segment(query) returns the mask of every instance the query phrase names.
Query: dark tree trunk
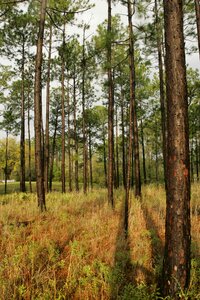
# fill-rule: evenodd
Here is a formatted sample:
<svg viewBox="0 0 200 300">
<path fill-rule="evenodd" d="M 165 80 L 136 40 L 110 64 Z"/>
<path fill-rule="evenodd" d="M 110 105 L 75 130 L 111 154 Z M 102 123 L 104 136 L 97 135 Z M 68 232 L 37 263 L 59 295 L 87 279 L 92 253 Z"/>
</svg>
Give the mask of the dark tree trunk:
<svg viewBox="0 0 200 300">
<path fill-rule="evenodd" d="M 39 29 L 37 45 L 36 62 L 35 72 L 34 105 L 35 130 L 35 165 L 36 173 L 37 189 L 38 205 L 41 211 L 46 210 L 45 198 L 44 179 L 44 166 L 43 162 L 42 139 L 42 130 L 41 126 L 42 122 L 42 104 L 41 87 L 41 83 L 42 79 L 41 78 L 42 58 L 43 42 L 44 31 L 45 19 L 46 7 L 47 1 L 45 0 L 41 0 L 40 16 Z"/>
<path fill-rule="evenodd" d="M 195 153 L 196 155 L 196 173 L 197 181 L 199 181 L 199 157 L 198 153 L 199 151 L 198 146 L 198 142 L 197 133 L 196 135 L 195 142 L 196 149 Z"/>
<path fill-rule="evenodd" d="M 57 111 L 55 123 L 55 126 L 54 131 L 52 145 L 52 150 L 50 163 L 49 178 L 49 191 L 52 192 L 52 188 L 53 174 L 54 157 L 55 156 L 56 140 L 57 133 L 58 123 L 58 109 Z"/>
<path fill-rule="evenodd" d="M 193 137 L 192 139 L 191 145 L 190 156 L 190 163 L 191 177 L 191 182 L 194 182 L 194 161 L 193 157 L 194 159 L 193 148 Z"/>
<path fill-rule="evenodd" d="M 88 147 L 87 138 L 86 125 L 85 106 L 85 74 L 86 68 L 85 49 L 85 35 L 86 27 L 84 27 L 83 34 L 83 41 L 82 60 L 82 68 L 83 66 L 82 73 L 82 107 L 83 125 L 82 123 L 83 129 L 83 189 L 85 194 L 87 193 L 88 185 Z"/>
<path fill-rule="evenodd" d="M 50 84 L 51 78 L 50 80 L 51 70 L 51 57 L 52 39 L 52 26 L 50 26 L 49 41 L 48 60 L 47 78 L 46 95 L 46 120 L 45 139 L 45 191 L 48 192 L 49 170 L 49 115 L 50 97 Z"/>
<path fill-rule="evenodd" d="M 141 139 L 142 147 L 143 163 L 143 170 L 144 184 L 148 183 L 147 182 L 146 171 L 146 164 L 145 153 L 144 138 L 143 125 L 142 118 L 141 120 Z"/>
<path fill-rule="evenodd" d="M 108 81 L 108 181 L 107 179 L 108 187 L 108 203 L 114 208 L 113 184 L 114 182 L 114 167 L 113 163 L 114 149 L 114 134 L 113 130 L 114 122 L 114 101 L 113 88 L 112 67 L 112 49 L 111 36 L 112 24 L 111 17 L 112 19 L 111 10 L 111 0 L 107 0 L 108 2 L 108 15 L 107 36 L 107 61 L 108 67 L 107 71 Z"/>
<path fill-rule="evenodd" d="M 67 107 L 68 123 L 68 159 L 69 171 L 68 175 L 69 173 L 69 192 L 72 192 L 72 169 L 71 152 L 71 138 L 70 134 L 71 136 L 70 123 L 70 104 L 69 87 L 69 82 L 68 80 L 68 84 L 67 99 Z"/>
<path fill-rule="evenodd" d="M 22 82 L 21 89 L 21 128 L 20 147 L 20 190 L 21 192 L 25 192 L 26 191 L 25 180 L 25 95 L 24 86 L 25 76 L 24 72 L 25 56 L 25 45 L 24 34 L 23 36 L 22 55 L 22 63 L 21 78 Z"/>
<path fill-rule="evenodd" d="M 28 166 L 29 172 L 28 170 L 29 182 L 29 188 L 31 194 L 32 192 L 32 179 L 31 162 L 31 142 L 30 125 L 30 83 L 28 83 Z"/>
<path fill-rule="evenodd" d="M 157 125 L 158 127 L 157 121 L 156 119 L 156 123 L 155 126 L 156 124 L 155 133 L 155 151 L 156 165 L 156 169 L 155 167 L 156 171 L 156 182 L 158 182 L 158 177 L 159 179 L 158 172 L 158 130 Z"/>
<path fill-rule="evenodd" d="M 162 49 L 162 35 L 163 37 L 162 30 L 163 30 L 159 20 L 158 11 L 157 0 L 155 0 L 155 17 L 157 36 L 157 47 L 158 55 L 159 75 L 159 79 L 160 99 L 161 116 L 162 134 L 162 141 L 163 161 L 164 173 L 165 187 L 166 190 L 166 164 L 167 156 L 166 158 L 167 149 L 167 145 L 166 143 L 167 139 L 166 120 L 167 120 L 166 115 L 166 109 L 165 96 L 164 83 L 163 68 Z"/>
<path fill-rule="evenodd" d="M 119 181 L 119 145 L 118 130 L 118 114 L 117 105 L 116 108 L 116 186 L 118 189 L 120 184 Z"/>
<path fill-rule="evenodd" d="M 191 240 L 190 229 L 190 175 L 189 152 L 189 137 L 188 114 L 187 91 L 185 58 L 184 47 L 183 24 L 183 2 L 179 0 L 164 0 L 165 37 L 166 51 L 166 71 L 167 93 L 167 113 L 168 117 L 167 124 L 168 139 L 167 143 L 168 147 L 167 160 L 167 196 L 165 245 L 165 249 L 163 267 L 163 292 L 164 296 L 169 296 L 175 299 L 180 299 L 177 295 L 181 288 L 183 290 L 188 287 L 190 278 L 190 244 Z"/>
<path fill-rule="evenodd" d="M 122 89 L 121 90 L 121 122 L 122 138 L 122 164 L 123 180 L 123 185 L 125 189 L 126 187 L 126 157 L 125 140 L 125 136 L 124 119 L 124 95 Z"/>
<path fill-rule="evenodd" d="M 6 195 L 7 191 L 7 181 L 8 177 L 7 179 L 8 175 L 8 131 L 6 131 L 6 147 L 5 151 L 6 149 L 5 154 L 5 170 L 4 168 L 5 179 L 4 192 Z"/>
<path fill-rule="evenodd" d="M 104 169 L 105 181 L 105 185 L 106 189 L 108 187 L 107 178 L 107 166 L 106 151 L 106 145 L 105 134 L 106 136 L 105 124 L 103 124 L 103 153 Z"/>
<path fill-rule="evenodd" d="M 135 94 L 135 71 L 134 50 L 134 43 L 133 30 L 132 17 L 133 13 L 133 9 L 131 6 L 131 1 L 129 0 L 127 2 L 128 13 L 129 35 L 129 57 L 130 79 L 130 102 L 132 107 L 133 129 L 133 141 L 134 157 L 135 187 L 135 196 L 137 197 L 141 197 L 141 186 L 140 169 L 139 148 L 138 130 L 137 119 L 136 105 Z M 126 183 L 126 187 L 128 188 L 130 184 L 131 183 Z M 130 175 L 127 170 L 127 178 L 131 176 Z M 131 159 L 131 155 L 129 152 L 129 159 Z"/>
<path fill-rule="evenodd" d="M 77 193 L 79 190 L 79 182 L 78 165 L 78 144 L 77 127 L 76 113 L 77 107 L 76 90 L 76 76 L 75 78 L 76 71 L 74 67 L 74 78 L 73 82 L 74 94 L 74 131 L 75 147 L 75 179 L 75 186 Z"/>
<path fill-rule="evenodd" d="M 89 128 L 89 152 L 90 168 L 90 184 L 92 190 L 93 188 L 93 174 L 92 159 L 92 141 L 91 132 Z"/>
<path fill-rule="evenodd" d="M 197 30 L 198 40 L 199 56 L 200 58 L 200 4 L 199 0 L 195 0 L 195 4 L 196 16 Z"/>
<path fill-rule="evenodd" d="M 62 193 L 66 193 L 66 185 L 65 166 L 65 68 L 64 55 L 65 37 L 65 25 L 64 23 L 63 32 L 63 50 L 61 60 L 62 58 L 61 76 L 61 81 L 62 97 L 61 101 L 62 119 L 62 134 L 61 132 L 62 138 L 62 153 L 61 172 L 62 189 Z"/>
</svg>

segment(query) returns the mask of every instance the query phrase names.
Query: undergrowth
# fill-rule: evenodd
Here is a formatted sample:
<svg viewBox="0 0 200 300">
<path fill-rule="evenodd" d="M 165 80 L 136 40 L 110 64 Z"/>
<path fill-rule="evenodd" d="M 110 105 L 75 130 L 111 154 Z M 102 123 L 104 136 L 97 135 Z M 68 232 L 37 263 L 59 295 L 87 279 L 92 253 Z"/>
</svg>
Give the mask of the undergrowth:
<svg viewBox="0 0 200 300">
<path fill-rule="evenodd" d="M 47 195 L 47 212 L 40 214 L 37 207 L 35 194 L 18 194 L 14 193 L 6 196 L 0 196 L 0 299 L 4 300 L 15 299 L 76 299 L 86 300 L 91 299 L 114 299 L 124 300 L 161 299 L 156 284 L 161 273 L 164 242 L 165 195 L 162 186 L 148 186 L 143 188 L 143 198 L 141 202 L 132 197 L 129 219 L 129 233 L 128 240 L 123 234 L 123 190 L 115 191 L 115 207 L 114 212 L 107 204 L 107 190 L 92 190 L 87 196 L 80 193 L 69 193 L 64 195 L 56 192 Z M 179 294 L 181 299 L 200 299 L 200 268 L 199 249 L 200 231 L 198 205 L 199 186 L 194 185 L 192 192 L 192 261 L 191 282 L 188 292 Z"/>
</svg>

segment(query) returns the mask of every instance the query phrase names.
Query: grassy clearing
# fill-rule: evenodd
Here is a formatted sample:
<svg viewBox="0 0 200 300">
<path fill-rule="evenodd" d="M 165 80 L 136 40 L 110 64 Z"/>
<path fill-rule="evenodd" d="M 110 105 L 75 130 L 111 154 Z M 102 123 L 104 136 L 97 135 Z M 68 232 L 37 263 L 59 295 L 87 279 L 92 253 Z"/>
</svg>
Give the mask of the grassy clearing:
<svg viewBox="0 0 200 300">
<path fill-rule="evenodd" d="M 163 188 L 159 186 L 152 186 L 143 187 L 143 198 L 141 203 L 132 197 L 129 221 L 129 236 L 126 240 L 123 234 L 123 191 L 119 190 L 115 192 L 116 205 L 114 213 L 107 205 L 107 191 L 102 189 L 91 192 L 86 196 L 81 193 L 74 193 L 63 195 L 57 192 L 47 195 L 47 201 L 48 212 L 42 214 L 38 212 L 35 194 L 19 194 L 15 193 L 0 197 L 0 295 L 0 299 L 84 299 L 121 299 L 126 300 L 159 299 L 156 287 L 156 283 L 160 275 L 164 242 L 164 224 L 165 198 Z M 194 299 L 199 299 L 200 294 L 199 285 L 200 281 L 199 260 L 200 255 L 199 246 L 200 237 L 199 204 L 200 186 L 194 185 L 192 191 L 192 278 L 189 293 L 181 299 L 189 299 L 189 294 Z"/>
</svg>

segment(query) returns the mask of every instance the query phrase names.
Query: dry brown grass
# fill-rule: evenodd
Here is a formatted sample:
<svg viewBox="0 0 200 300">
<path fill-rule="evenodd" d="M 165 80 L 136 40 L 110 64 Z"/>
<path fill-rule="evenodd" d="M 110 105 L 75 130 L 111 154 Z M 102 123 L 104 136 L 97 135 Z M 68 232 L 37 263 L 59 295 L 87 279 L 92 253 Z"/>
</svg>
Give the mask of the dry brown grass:
<svg viewBox="0 0 200 300">
<path fill-rule="evenodd" d="M 115 195 L 116 205 L 114 212 L 107 204 L 107 192 L 103 190 L 94 191 L 86 195 L 74 193 L 63 195 L 59 193 L 52 193 L 47 196 L 48 212 L 41 214 L 37 211 L 35 195 L 27 194 L 12 194 L 0 197 L 0 231 L 1 235 L 0 244 L 0 300 L 15 299 L 96 299 L 155 299 L 156 282 L 159 274 L 162 260 L 162 251 L 164 243 L 164 216 L 165 204 L 163 187 L 146 186 L 143 190 L 143 198 L 141 202 L 132 197 L 129 221 L 129 238 L 125 238 L 123 230 L 123 190 L 118 190 Z M 198 204 L 199 186 L 195 185 L 193 189 L 193 205 L 195 209 L 192 217 L 193 257 L 199 255 L 199 226 Z"/>
</svg>

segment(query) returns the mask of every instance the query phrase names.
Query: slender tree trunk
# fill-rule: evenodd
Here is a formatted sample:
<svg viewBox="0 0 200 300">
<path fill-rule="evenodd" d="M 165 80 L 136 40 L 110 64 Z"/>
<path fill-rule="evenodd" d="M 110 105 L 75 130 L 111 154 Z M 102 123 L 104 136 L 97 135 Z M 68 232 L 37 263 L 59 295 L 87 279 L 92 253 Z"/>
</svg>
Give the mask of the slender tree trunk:
<svg viewBox="0 0 200 300">
<path fill-rule="evenodd" d="M 69 87 L 69 81 L 68 79 L 68 83 L 67 98 L 67 107 L 68 123 L 68 156 L 69 172 L 69 192 L 72 192 L 72 169 L 71 152 L 71 138 L 70 121 L 70 104 Z"/>
<path fill-rule="evenodd" d="M 191 242 L 190 227 L 190 174 L 189 151 L 189 136 L 188 113 L 187 93 L 186 72 L 183 29 L 183 2 L 179 0 L 164 0 L 165 39 L 166 51 L 166 71 L 167 93 L 167 113 L 168 117 L 167 128 L 168 134 L 167 173 L 167 206 L 166 211 L 165 250 L 163 266 L 163 292 L 164 296 L 169 296 L 175 299 L 179 299 L 178 292 L 187 288 L 189 284 L 190 276 L 190 246 Z"/>
<path fill-rule="evenodd" d="M 89 151 L 90 167 L 90 184 L 92 190 L 93 188 L 93 174 L 92 159 L 92 141 L 91 132 L 89 128 Z"/>
<path fill-rule="evenodd" d="M 107 0 L 108 2 L 108 15 L 107 36 L 107 41 L 108 39 L 107 48 L 107 61 L 108 67 L 107 71 L 108 81 L 108 203 L 114 208 L 113 184 L 114 182 L 114 167 L 113 163 L 114 149 L 114 134 L 113 130 L 114 122 L 114 102 L 113 87 L 112 66 L 112 49 L 111 36 L 112 24 L 111 17 L 112 19 L 111 10 L 112 10 L 111 5 L 111 0 Z"/>
<path fill-rule="evenodd" d="M 46 121 L 45 140 L 45 191 L 48 192 L 49 170 L 49 115 L 50 97 L 50 84 L 51 78 L 50 80 L 51 70 L 51 57 L 52 39 L 52 26 L 50 26 L 49 41 L 48 60 L 47 78 L 46 95 Z"/>
<path fill-rule="evenodd" d="M 25 97 L 24 86 L 25 76 L 24 72 L 25 56 L 25 47 L 24 34 L 23 36 L 22 55 L 22 63 L 21 78 L 22 82 L 21 89 L 21 128 L 20 147 L 20 190 L 21 192 L 25 192 L 26 191 L 25 180 Z"/>
<path fill-rule="evenodd" d="M 198 142 L 197 133 L 196 135 L 195 142 L 196 150 L 196 154 L 195 152 L 196 156 L 196 173 L 197 181 L 199 181 L 199 162 L 198 147 Z"/>
<path fill-rule="evenodd" d="M 53 170 L 54 160 L 56 144 L 56 140 L 58 125 L 58 109 L 57 112 L 55 121 L 55 125 L 53 137 L 52 146 L 52 150 L 50 163 L 49 178 L 49 191 L 52 192 L 52 188 L 53 174 Z"/>
<path fill-rule="evenodd" d="M 142 118 L 141 120 L 141 137 L 142 147 L 143 163 L 143 170 L 144 184 L 148 183 L 147 182 L 146 171 L 146 164 L 145 153 L 144 138 L 143 125 Z"/>
<path fill-rule="evenodd" d="M 7 194 L 7 181 L 8 177 L 7 179 L 8 175 L 8 129 L 6 132 L 6 147 L 5 151 L 6 149 L 5 154 L 5 170 L 4 172 L 5 176 L 5 180 L 4 193 Z"/>
<path fill-rule="evenodd" d="M 166 190 L 166 164 L 167 156 L 166 158 L 167 148 L 167 142 L 166 144 L 167 139 L 166 120 L 167 120 L 166 115 L 166 109 L 164 83 L 163 68 L 162 49 L 162 35 L 163 37 L 162 30 L 163 30 L 159 20 L 157 0 L 155 0 L 155 17 L 157 36 L 157 47 L 158 55 L 159 75 L 159 79 L 160 99 L 161 116 L 162 136 L 162 141 L 163 161 L 164 173 L 165 187 Z"/>
<path fill-rule="evenodd" d="M 139 148 L 138 128 L 137 121 L 136 103 L 135 96 L 135 71 L 134 50 L 134 46 L 133 27 L 132 20 L 133 10 L 131 6 L 131 1 L 129 0 L 127 2 L 128 13 L 129 35 L 129 54 L 130 76 L 130 97 L 132 109 L 131 106 L 130 109 L 132 110 L 133 118 L 133 140 L 134 156 L 134 160 L 135 182 L 135 196 L 137 197 L 141 197 L 141 186 L 140 169 Z M 127 170 L 127 178 L 131 176 L 130 175 Z M 127 183 L 125 187 L 129 188 L 129 183 Z M 130 153 L 129 155 L 129 159 L 131 159 Z"/>
<path fill-rule="evenodd" d="M 119 180 L 119 145 L 118 130 L 118 114 L 117 105 L 116 107 L 116 187 L 119 188 L 119 183 L 120 185 Z"/>
<path fill-rule="evenodd" d="M 157 126 L 158 126 L 157 120 L 156 119 L 156 123 L 155 126 L 156 124 L 155 135 L 155 148 L 156 154 L 155 152 L 156 162 L 156 182 L 158 182 L 158 130 Z"/>
<path fill-rule="evenodd" d="M 45 198 L 44 179 L 44 172 L 42 144 L 42 130 L 41 126 L 42 122 L 42 105 L 41 84 L 41 80 L 42 82 L 41 75 L 42 61 L 43 39 L 44 33 L 45 17 L 47 1 L 43 0 L 41 2 L 40 14 L 40 18 L 38 38 L 37 45 L 36 62 L 35 81 L 34 106 L 35 128 L 35 165 L 36 173 L 37 189 L 38 205 L 41 211 L 46 210 Z"/>
<path fill-rule="evenodd" d="M 193 148 L 193 138 L 191 143 L 190 158 L 190 163 L 191 177 L 191 182 L 194 182 L 194 162 L 193 157 L 194 159 Z"/>
<path fill-rule="evenodd" d="M 74 67 L 74 78 L 73 82 L 74 94 L 74 131 L 75 147 L 75 179 L 75 186 L 77 193 L 79 190 L 79 182 L 78 165 L 78 144 L 77 127 L 76 113 L 77 107 L 76 90 L 76 76 L 75 78 L 76 71 Z"/>
<path fill-rule="evenodd" d="M 82 60 L 83 69 L 82 72 L 82 107 L 83 125 L 82 123 L 83 129 L 83 189 L 85 194 L 87 193 L 88 185 L 88 151 L 87 138 L 86 125 L 85 106 L 85 74 L 86 68 L 85 49 L 85 35 L 86 27 L 84 27 L 83 34 L 83 41 Z"/>
<path fill-rule="evenodd" d="M 61 101 L 62 119 L 62 134 L 61 132 L 62 138 L 62 153 L 61 172 L 62 189 L 62 193 L 66 193 L 66 185 L 65 166 L 65 68 L 64 55 L 65 37 L 65 25 L 64 23 L 63 32 L 63 50 L 61 60 L 62 58 L 61 76 L 61 81 L 62 97 Z"/>
<path fill-rule="evenodd" d="M 105 185 L 106 189 L 108 187 L 107 178 L 108 178 L 107 175 L 107 166 L 106 151 L 106 145 L 105 134 L 106 136 L 105 124 L 103 124 L 103 153 L 104 169 L 105 181 Z"/>
<path fill-rule="evenodd" d="M 31 194 L 32 192 L 32 180 L 31 163 L 31 141 L 30 124 L 30 83 L 28 83 L 28 152 L 29 150 L 28 154 L 28 158 L 29 174 L 29 188 Z"/>
<path fill-rule="evenodd" d="M 199 54 L 199 58 L 200 56 L 200 4 L 199 0 L 195 0 L 195 4 L 196 16 L 197 32 L 198 38 L 198 42 Z"/>
<path fill-rule="evenodd" d="M 124 95 L 122 89 L 121 90 L 121 119 L 122 129 L 121 127 L 122 131 L 122 163 L 123 179 L 123 183 L 125 189 L 126 187 L 126 158 L 125 141 L 125 136 L 124 119 Z"/>
</svg>

